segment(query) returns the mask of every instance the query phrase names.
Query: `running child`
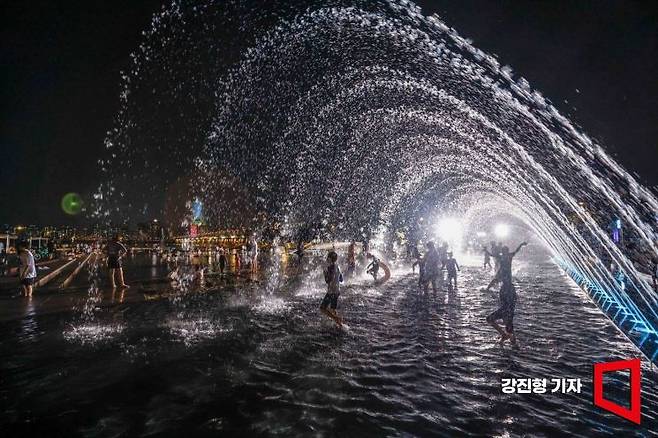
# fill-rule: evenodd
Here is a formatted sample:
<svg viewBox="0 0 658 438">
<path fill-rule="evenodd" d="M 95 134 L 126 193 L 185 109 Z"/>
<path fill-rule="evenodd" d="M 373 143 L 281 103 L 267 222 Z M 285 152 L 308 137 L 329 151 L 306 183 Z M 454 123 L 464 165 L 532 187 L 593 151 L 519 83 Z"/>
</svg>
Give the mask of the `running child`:
<svg viewBox="0 0 658 438">
<path fill-rule="evenodd" d="M 453 286 L 454 281 L 454 288 L 457 289 L 457 271 L 460 271 L 460 268 L 456 260 L 453 256 L 453 252 L 448 252 L 446 258 L 443 262 L 441 269 L 446 268 L 448 276 L 448 283 L 449 287 Z"/>
<path fill-rule="evenodd" d="M 512 344 L 516 346 L 516 338 L 514 333 L 513 320 L 517 295 L 511 277 L 505 276 L 502 281 L 499 296 L 499 307 L 487 317 L 487 322 L 492 325 L 501 336 L 500 341 L 501 345 L 504 341 L 509 339 Z M 499 319 L 503 321 L 504 327 L 501 327 L 498 323 Z"/>
<path fill-rule="evenodd" d="M 337 304 L 340 293 L 340 285 L 343 281 L 343 277 L 340 268 L 336 263 L 338 257 L 336 252 L 330 251 L 327 256 L 328 265 L 324 270 L 324 278 L 327 285 L 327 292 L 321 303 L 320 308 L 321 312 L 331 318 L 338 326 L 340 329 L 342 326 L 342 318 L 336 313 Z"/>
<path fill-rule="evenodd" d="M 491 267 L 490 259 L 491 257 L 489 252 L 488 252 L 486 247 L 483 248 L 484 258 L 483 269 L 489 269 L 490 271 Z"/>
<path fill-rule="evenodd" d="M 373 276 L 375 282 L 376 281 L 377 281 L 378 272 L 380 267 L 380 262 L 379 260 L 376 256 L 372 255 L 371 256 L 373 260 L 372 261 L 367 267 L 366 273 L 367 273 Z"/>
</svg>

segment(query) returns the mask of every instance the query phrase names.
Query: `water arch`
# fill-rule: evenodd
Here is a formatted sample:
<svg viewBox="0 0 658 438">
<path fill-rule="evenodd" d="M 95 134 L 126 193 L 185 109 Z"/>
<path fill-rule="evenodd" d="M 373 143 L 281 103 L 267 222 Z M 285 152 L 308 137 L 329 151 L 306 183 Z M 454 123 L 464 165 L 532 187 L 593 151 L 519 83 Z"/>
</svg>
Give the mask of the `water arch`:
<svg viewBox="0 0 658 438">
<path fill-rule="evenodd" d="M 505 208 L 540 236 L 558 261 L 626 335 L 655 362 L 658 354 L 658 297 L 637 268 L 656 254 L 656 198 L 527 83 L 490 55 L 481 52 L 436 17 L 426 17 L 409 1 L 322 1 L 303 11 L 274 0 L 258 13 L 221 2 L 208 2 L 199 7 L 176 2 L 154 19 L 153 27 L 134 56 L 134 68 L 125 78 L 121 112 L 106 141 L 109 156 L 100 164 L 108 177 L 99 190 L 100 214 L 111 215 L 124 203 L 139 204 L 149 198 L 129 190 L 138 178 L 165 179 L 182 171 L 197 175 L 189 189 L 212 209 L 217 183 L 211 170 L 218 169 L 246 190 L 260 227 L 273 226 L 286 237 L 309 227 L 326 236 L 343 237 L 394 230 L 422 199 L 431 198 L 462 212 L 469 222 Z M 628 245 L 621 246 L 611 240 L 606 228 L 614 217 L 623 221 Z M 186 127 L 181 133 L 172 133 L 169 124 L 153 124 L 153 114 L 166 114 Z M 148 167 L 153 152 L 174 157 L 168 169 Z M 235 56 L 226 66 L 217 34 L 223 35 Z M 256 36 L 246 35 L 250 20 L 270 30 Z M 228 37 L 218 30 L 225 25 L 236 33 Z M 245 18 L 238 26 L 233 17 L 238 12 Z"/>
</svg>

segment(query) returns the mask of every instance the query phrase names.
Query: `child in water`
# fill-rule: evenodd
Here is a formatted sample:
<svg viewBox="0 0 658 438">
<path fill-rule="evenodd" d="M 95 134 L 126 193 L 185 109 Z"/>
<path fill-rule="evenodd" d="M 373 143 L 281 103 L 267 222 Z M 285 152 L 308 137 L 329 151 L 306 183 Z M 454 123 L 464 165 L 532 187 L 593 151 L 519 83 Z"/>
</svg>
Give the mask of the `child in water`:
<svg viewBox="0 0 658 438">
<path fill-rule="evenodd" d="M 491 256 L 486 247 L 484 247 L 483 250 L 484 254 L 484 258 L 483 269 L 491 269 L 491 265 L 490 260 Z"/>
<path fill-rule="evenodd" d="M 424 269 L 423 257 L 421 255 L 417 247 L 414 246 L 412 249 L 412 255 L 415 260 L 412 266 L 412 273 L 415 272 L 415 266 L 418 265 L 419 269 L 419 275 L 418 284 L 420 288 L 423 285 Z"/>
<path fill-rule="evenodd" d="M 373 258 L 372 262 L 368 265 L 366 273 L 371 274 L 373 277 L 376 282 L 379 268 L 380 267 L 380 263 L 377 257 L 373 256 L 371 257 Z"/>
<path fill-rule="evenodd" d="M 356 241 L 352 240 L 348 248 L 348 271 L 351 275 L 353 273 L 356 267 Z"/>
<path fill-rule="evenodd" d="M 220 251 L 219 260 L 219 264 L 220 272 L 223 276 L 227 263 L 227 258 L 226 256 L 223 248 L 221 248 Z"/>
<path fill-rule="evenodd" d="M 454 288 L 457 289 L 457 271 L 460 271 L 460 268 L 456 260 L 453 256 L 453 252 L 447 252 L 447 258 L 443 261 L 442 270 L 444 266 L 447 270 L 448 278 L 448 282 L 449 286 L 452 286 L 454 281 Z"/>
<path fill-rule="evenodd" d="M 321 312 L 328 316 L 337 324 L 339 328 L 342 327 L 342 318 L 336 313 L 337 303 L 340 293 L 340 285 L 343 281 L 343 277 L 340 269 L 336 262 L 338 257 L 336 251 L 330 251 L 327 256 L 328 265 L 324 270 L 324 278 L 327 285 L 327 292 L 321 303 L 320 308 Z"/>
<path fill-rule="evenodd" d="M 516 346 L 517 342 L 514 334 L 513 321 L 517 296 L 512 280 L 511 276 L 505 276 L 502 280 L 502 284 L 500 289 L 499 298 L 500 305 L 498 309 L 491 313 L 487 318 L 487 322 L 492 325 L 501 336 L 500 341 L 501 345 L 504 341 L 509 339 L 512 345 Z M 504 324 L 503 328 L 496 322 L 501 319 Z"/>
</svg>

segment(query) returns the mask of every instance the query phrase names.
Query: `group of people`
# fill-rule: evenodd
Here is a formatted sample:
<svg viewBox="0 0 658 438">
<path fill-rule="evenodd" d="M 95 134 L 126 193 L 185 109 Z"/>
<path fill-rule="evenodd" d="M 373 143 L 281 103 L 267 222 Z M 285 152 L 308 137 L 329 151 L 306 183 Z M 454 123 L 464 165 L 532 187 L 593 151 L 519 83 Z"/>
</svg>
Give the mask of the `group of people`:
<svg viewBox="0 0 658 438">
<path fill-rule="evenodd" d="M 337 263 L 338 255 L 333 248 L 328 254 L 326 259 L 327 263 L 323 271 L 324 279 L 327 286 L 327 291 L 320 305 L 320 311 L 334 321 L 340 329 L 344 326 L 342 317 L 338 316 L 337 309 L 338 301 L 340 294 L 340 286 L 344 279 L 342 271 Z M 371 260 L 366 268 L 366 273 L 372 275 L 376 283 L 377 280 L 381 262 L 374 254 L 369 253 L 369 246 L 366 240 L 362 245 L 362 255 Z M 356 268 L 356 243 L 353 239 L 349 245 L 347 251 L 348 275 L 353 274 Z"/>
<path fill-rule="evenodd" d="M 528 242 L 523 242 L 513 252 L 506 246 L 492 242 L 490 248 L 483 248 L 485 259 L 484 267 L 490 266 L 490 259 L 494 258 L 496 273 L 486 289 L 488 291 L 500 282 L 499 297 L 499 307 L 487 316 L 487 321 L 501 335 L 500 342 L 509 341 L 516 346 L 516 338 L 514 332 L 513 320 L 517 296 L 512 277 L 512 262 L 514 257 Z M 457 289 L 457 274 L 460 270 L 459 264 L 445 242 L 437 249 L 433 241 L 426 242 L 426 252 L 422 257 L 417 248 L 412 246 L 412 256 L 416 259 L 412 266 L 412 272 L 419 265 L 419 276 L 418 285 L 427 293 L 431 282 L 434 293 L 438 291 L 439 286 L 439 279 L 443 280 L 443 270 L 446 269 L 449 287 Z M 327 286 L 327 292 L 320 305 L 321 312 L 331 318 L 339 327 L 343 327 L 343 320 L 336 311 L 340 292 L 340 285 L 343 281 L 343 275 L 337 263 L 338 257 L 337 253 L 332 250 L 327 254 L 327 265 L 324 269 L 324 279 Z M 348 248 L 348 266 L 353 269 L 355 261 L 355 251 L 353 241 Z M 375 278 L 378 267 L 378 259 L 374 256 L 372 261 L 368 266 L 368 270 Z"/>
<path fill-rule="evenodd" d="M 432 241 L 426 242 L 426 252 L 422 257 L 416 246 L 412 246 L 412 256 L 415 260 L 412 266 L 412 271 L 416 272 L 414 267 L 419 266 L 419 276 L 418 283 L 424 292 L 428 293 L 430 282 L 434 293 L 438 292 L 439 287 L 443 280 L 443 271 L 446 270 L 447 274 L 448 284 L 450 288 L 457 289 L 457 274 L 460 270 L 459 265 L 452 252 L 448 250 L 448 246 L 445 242 L 437 249 Z"/>
</svg>

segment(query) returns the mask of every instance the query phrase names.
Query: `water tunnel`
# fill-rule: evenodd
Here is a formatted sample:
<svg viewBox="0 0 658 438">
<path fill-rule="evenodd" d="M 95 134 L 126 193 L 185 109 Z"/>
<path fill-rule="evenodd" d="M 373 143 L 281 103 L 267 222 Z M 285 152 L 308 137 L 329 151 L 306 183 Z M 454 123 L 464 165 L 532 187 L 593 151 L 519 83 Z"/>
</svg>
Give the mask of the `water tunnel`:
<svg viewBox="0 0 658 438">
<path fill-rule="evenodd" d="M 625 170 L 598 144 L 560 112 L 537 90 L 490 54 L 480 51 L 436 16 L 425 17 L 411 1 L 319 1 L 300 11 L 291 2 L 273 1 L 260 8 L 250 8 L 243 2 L 176 3 L 157 14 L 123 79 L 122 107 L 106 140 L 107 157 L 100 161 L 105 178 L 97 193 L 97 215 L 110 218 L 126 204 L 142 206 L 145 215 L 155 207 L 150 201 L 183 175 L 189 178 L 188 191 L 203 200 L 211 221 L 218 193 L 227 177 L 247 195 L 237 197 L 249 207 L 259 227 L 274 225 L 282 236 L 293 236 L 313 223 L 318 234 L 342 240 L 364 235 L 382 239 L 419 221 L 429 206 L 444 215 L 459 218 L 464 230 L 476 230 L 495 216 L 505 215 L 527 228 L 551 253 L 554 260 L 589 296 L 598 307 L 652 363 L 658 363 L 658 297 L 642 272 L 656 252 L 656 196 Z M 608 227 L 613 217 L 624 223 L 624 244 L 613 242 Z M 169 163 L 154 164 L 153 156 L 171 156 Z M 151 181 L 135 190 L 136 181 Z M 251 28 L 267 29 L 254 35 Z"/>
</svg>

